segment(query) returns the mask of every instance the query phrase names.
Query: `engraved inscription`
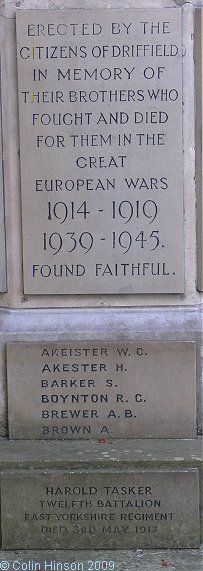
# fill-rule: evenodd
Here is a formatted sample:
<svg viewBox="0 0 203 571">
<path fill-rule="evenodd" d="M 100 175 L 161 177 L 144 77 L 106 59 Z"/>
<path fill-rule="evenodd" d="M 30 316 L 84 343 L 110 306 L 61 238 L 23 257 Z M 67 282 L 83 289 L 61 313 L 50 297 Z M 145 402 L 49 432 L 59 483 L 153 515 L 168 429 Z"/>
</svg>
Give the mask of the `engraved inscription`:
<svg viewBox="0 0 203 571">
<path fill-rule="evenodd" d="M 199 543 L 198 498 L 198 473 L 197 469 L 179 470 L 118 470 L 114 472 L 103 469 L 101 473 L 99 470 L 42 472 L 34 471 L 30 474 L 23 471 L 5 472 L 2 476 L 2 536 L 3 548 L 45 549 L 54 548 L 85 549 L 89 548 L 180 547 L 197 547 Z"/>
<path fill-rule="evenodd" d="M 80 439 L 103 438 L 194 437 L 196 433 L 195 370 L 195 343 L 153 342 L 138 341 L 139 343 L 66 342 L 62 344 L 25 344 L 14 343 L 7 345 L 8 400 L 9 432 L 10 438 L 35 439 Z"/>
<path fill-rule="evenodd" d="M 24 292 L 34 294 L 137 293 L 184 292 L 183 261 L 182 119 L 182 74 L 181 9 L 161 9 L 94 10 L 83 9 L 63 11 L 29 10 L 17 12 L 18 63 L 21 160 L 23 243 L 24 261 Z"/>
</svg>

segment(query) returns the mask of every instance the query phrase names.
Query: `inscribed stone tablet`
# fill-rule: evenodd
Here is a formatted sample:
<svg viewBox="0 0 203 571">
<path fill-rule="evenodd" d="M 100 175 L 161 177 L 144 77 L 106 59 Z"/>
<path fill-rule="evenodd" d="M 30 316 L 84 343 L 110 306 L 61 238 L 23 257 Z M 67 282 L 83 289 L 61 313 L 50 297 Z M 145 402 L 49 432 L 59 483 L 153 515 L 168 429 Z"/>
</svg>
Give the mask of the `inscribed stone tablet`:
<svg viewBox="0 0 203 571">
<path fill-rule="evenodd" d="M 202 123 L 203 113 L 203 99 L 202 92 L 203 70 L 203 9 L 198 9 L 195 14 L 196 18 L 195 22 L 196 24 L 196 102 L 196 135 L 197 139 L 196 152 L 196 174 L 197 196 L 197 288 L 199 291 L 203 291 L 203 174 L 202 159 L 203 137 Z"/>
<path fill-rule="evenodd" d="M 113 471 L 101 470 L 40 472 L 8 471 L 2 474 L 2 547 L 9 549 L 52 549 L 59 548 L 63 549 L 128 548 L 143 548 L 199 547 L 199 528 L 198 469 L 186 470 L 132 470 L 128 471 L 118 470 Z"/>
<path fill-rule="evenodd" d="M 195 343 L 153 342 L 138 341 L 138 343 L 74 342 L 34 344 L 18 343 L 8 344 L 7 350 L 9 437 L 15 439 L 87 439 L 104 437 L 117 438 L 179 438 L 194 437 L 196 433 L 196 414 Z"/>
<path fill-rule="evenodd" d="M 184 291 L 184 278 L 182 151 L 182 67 L 181 8 L 116 10 L 107 8 L 96 10 L 87 9 L 53 10 L 17 10 L 18 74 L 20 127 L 24 293 L 43 294 L 175 293 Z"/>
<path fill-rule="evenodd" d="M 2 134 L 2 130 L 1 119 L 2 115 L 1 96 L 1 60 L 0 63 L 0 292 L 6 292 L 6 263 L 5 240 L 5 233 L 4 210 L 4 203 L 3 182 L 3 174 L 2 167 L 3 153 Z"/>
</svg>

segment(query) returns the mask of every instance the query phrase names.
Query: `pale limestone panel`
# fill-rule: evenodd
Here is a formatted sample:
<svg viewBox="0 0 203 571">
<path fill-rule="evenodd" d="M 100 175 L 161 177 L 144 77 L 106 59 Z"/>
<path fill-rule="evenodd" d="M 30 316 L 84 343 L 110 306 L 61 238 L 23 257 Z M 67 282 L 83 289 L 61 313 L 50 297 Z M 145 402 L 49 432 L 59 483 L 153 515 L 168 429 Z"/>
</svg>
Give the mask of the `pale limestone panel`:
<svg viewBox="0 0 203 571">
<path fill-rule="evenodd" d="M 202 346 L 202 316 L 201 305 L 191 308 L 158 308 L 144 308 L 135 311 L 129 308 L 125 309 L 100 308 L 75 310 L 66 309 L 32 310 L 28 309 L 12 311 L 0 311 L 0 424 L 1 436 L 8 434 L 7 403 L 6 347 L 6 343 L 16 342 L 23 343 L 48 343 L 53 342 L 62 343 L 76 340 L 77 342 L 104 341 L 108 343 L 122 341 L 128 342 L 133 341 L 139 344 L 140 339 L 147 341 L 169 341 L 180 342 L 189 341 L 196 342 L 197 354 L 197 380 L 197 435 L 202 433 L 202 359 L 203 355 Z"/>
<path fill-rule="evenodd" d="M 175 293 L 184 291 L 182 152 L 182 73 L 181 10 L 126 10 L 125 16 L 118 10 L 85 10 L 55 11 L 18 11 L 17 16 L 21 166 L 23 239 L 24 262 L 24 292 L 40 294 Z"/>
<path fill-rule="evenodd" d="M 196 67 L 196 136 L 197 140 L 196 149 L 196 177 L 197 199 L 197 288 L 199 291 L 203 291 L 203 211 L 202 213 L 203 205 L 203 178 L 202 157 L 203 135 L 202 127 L 203 107 L 202 87 L 203 73 L 203 44 L 202 40 L 203 28 L 203 9 L 197 9 L 195 15 L 195 24 L 196 22 L 195 31 L 196 43 L 195 47 Z"/>
<path fill-rule="evenodd" d="M 2 504 L 2 547 L 9 549 L 51 549 L 62 548 L 69 549 L 122 548 L 195 547 L 199 547 L 198 469 L 180 470 L 103 470 L 90 470 L 83 470 L 43 472 L 7 471 L 2 473 L 1 482 Z"/>
<path fill-rule="evenodd" d="M 93 296 L 87 295 L 78 296 L 74 295 L 27 295 L 23 295 L 22 272 L 22 255 L 19 168 L 18 114 L 17 109 L 16 53 L 15 20 L 8 17 L 0 17 L 1 33 L 1 43 L 3 47 L 4 61 L 4 115 L 3 119 L 4 141 L 4 164 L 6 188 L 6 216 L 9 232 L 7 239 L 9 289 L 8 294 L 1 294 L 1 303 L 6 307 L 32 308 L 37 307 L 83 307 L 144 306 L 176 305 L 181 306 L 201 303 L 201 295 L 196 288 L 196 271 L 195 192 L 194 147 L 194 107 L 193 103 L 194 89 L 194 74 L 193 41 L 194 36 L 193 19 L 194 12 L 192 4 L 186 2 L 181 9 L 184 53 L 183 62 L 183 97 L 184 101 L 183 112 L 184 186 L 184 208 L 185 212 L 184 221 L 185 247 L 185 295 L 172 293 L 164 294 L 148 294 L 131 295 L 125 294 L 117 295 L 109 294 Z M 76 0 L 71 5 L 71 0 L 56 0 L 51 6 L 65 8 L 81 6 L 80 0 Z M 133 0 L 129 5 L 150 8 L 150 2 Z M 96 3 L 102 7 L 119 7 L 119 2 L 112 0 L 108 2 Z M 168 5 L 166 0 L 156 0 L 151 2 L 152 8 L 156 6 L 163 7 Z M 23 8 L 29 8 L 37 6 L 34 0 L 23 2 Z M 176 2 L 169 1 L 168 6 L 173 5 L 176 11 Z M 96 4 L 89 1 L 89 7 L 95 8 Z M 12 4 L 13 14 L 17 8 Z M 48 4 L 41 1 L 41 7 Z M 87 6 L 87 2 L 82 3 L 82 7 Z"/>
<path fill-rule="evenodd" d="M 140 342 L 95 342 L 32 343 L 11 343 L 7 345 L 8 418 L 9 424 L 9 436 L 13 439 L 63 439 L 122 438 L 188 438 L 196 436 L 196 386 L 195 343 L 167 342 Z"/>
</svg>

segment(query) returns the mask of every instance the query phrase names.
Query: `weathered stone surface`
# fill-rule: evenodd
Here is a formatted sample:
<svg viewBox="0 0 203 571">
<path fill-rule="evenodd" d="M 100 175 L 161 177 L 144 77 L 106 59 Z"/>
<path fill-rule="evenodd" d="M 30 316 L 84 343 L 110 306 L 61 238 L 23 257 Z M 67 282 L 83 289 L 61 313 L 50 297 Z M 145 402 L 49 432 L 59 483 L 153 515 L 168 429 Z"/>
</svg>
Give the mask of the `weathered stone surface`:
<svg viewBox="0 0 203 571">
<path fill-rule="evenodd" d="M 1 474 L 2 522 L 2 548 L 33 549 L 65 548 L 72 549 L 94 548 L 177 547 L 199 547 L 199 517 L 198 470 L 121 470 L 115 469 L 111 471 L 107 470 L 59 472 L 42 472 L 6 471 Z"/>
<path fill-rule="evenodd" d="M 6 470 L 61 470 L 65 471 L 97 469 L 106 469 L 111 470 L 117 468 L 130 470 L 134 468 L 145 470 L 151 469 L 155 471 L 160 468 L 166 470 L 176 469 L 195 468 L 198 470 L 200 479 L 200 494 L 203 490 L 202 481 L 202 438 L 195 439 L 163 440 L 148 440 L 144 439 L 130 440 L 113 440 L 107 439 L 101 442 L 96 440 L 90 441 L 7 441 L 0 438 L 0 461 L 1 471 Z M 202 497 L 200 497 L 200 516 L 202 511 Z"/>
<path fill-rule="evenodd" d="M 31 294 L 78 294 L 180 293 L 184 291 L 182 157 L 182 80 L 181 9 L 127 9 L 124 23 L 122 12 L 114 9 L 54 11 L 17 11 L 17 20 L 22 201 L 24 268 L 24 292 Z"/>
<path fill-rule="evenodd" d="M 195 149 L 194 132 L 194 123 L 193 96 L 194 92 L 193 27 L 193 5 L 187 2 L 181 9 L 182 31 L 182 40 L 185 47 L 183 61 L 183 151 L 184 173 L 184 209 L 185 261 L 185 295 L 169 293 L 159 294 L 119 295 L 109 294 L 93 296 L 87 295 L 78 296 L 74 295 L 30 295 L 22 296 L 23 287 L 22 280 L 22 242 L 19 157 L 19 137 L 17 103 L 16 91 L 17 93 L 16 38 L 15 13 L 17 9 L 37 8 L 50 7 L 67 9 L 70 7 L 81 8 L 81 0 L 71 0 L 55 0 L 45 1 L 27 0 L 16 4 L 9 1 L 5 3 L 10 11 L 6 11 L 4 2 L 3 15 L 0 19 L 2 52 L 5 56 L 2 60 L 4 79 L 2 90 L 4 110 L 3 124 L 4 136 L 4 167 L 6 186 L 6 210 L 8 214 L 12 213 L 12 218 L 7 237 L 8 270 L 9 274 L 9 292 L 2 297 L 2 304 L 6 307 L 32 308 L 37 307 L 98 307 L 123 306 L 127 307 L 140 306 L 185 306 L 200 303 L 200 294 L 196 289 L 196 244 L 194 228 L 195 198 L 194 147 Z M 172 0 L 127 0 L 126 6 L 132 8 L 162 8 L 170 6 L 176 10 L 176 3 Z M 94 0 L 92 8 L 110 8 L 124 9 L 122 0 Z M 82 3 L 82 7 L 91 7 L 90 0 L 86 0 Z M 4 17 L 12 14 L 14 17 Z"/>
<path fill-rule="evenodd" d="M 203 111 L 202 81 L 203 79 L 203 9 L 198 9 L 195 13 L 195 38 L 196 42 L 195 47 L 195 56 L 196 64 L 195 68 L 196 72 L 196 178 L 197 200 L 197 288 L 199 291 L 203 291 L 203 178 L 202 159 L 203 137 L 202 123 Z"/>
<path fill-rule="evenodd" d="M 158 467 L 167 468 L 197 468 L 201 470 L 202 466 L 201 462 L 202 458 L 202 438 L 184 439 L 175 440 L 167 439 L 161 440 L 157 439 L 153 440 L 142 439 L 132 440 L 115 440 L 105 439 L 101 442 L 97 441 L 54 441 L 49 442 L 45 441 L 11 441 L 0 439 L 0 464 L 2 470 L 13 469 L 54 469 L 71 470 L 75 468 L 79 469 L 98 468 L 113 468 L 116 464 L 125 468 L 127 466 L 130 468 L 136 465 L 145 469 L 152 467 L 155 469 Z M 202 485 L 199 489 L 203 490 Z"/>
<path fill-rule="evenodd" d="M 6 261 L 5 238 L 5 231 L 4 208 L 4 199 L 3 176 L 3 167 L 2 169 L 3 161 L 3 154 L 2 131 L 2 123 L 1 119 L 2 115 L 2 109 L 1 86 L 1 51 L 0 53 L 0 292 L 6 292 L 7 287 L 6 270 Z"/>
<path fill-rule="evenodd" d="M 66 551 L 57 551 L 57 555 L 55 551 L 38 551 L 40 550 L 18 552 L 10 551 L 0 551 L 0 560 L 9 562 L 11 568 L 25 563 L 29 566 L 36 564 L 35 571 L 50 571 L 51 561 L 54 568 L 54 563 L 61 563 L 60 570 L 66 571 L 68 562 L 69 566 L 78 571 L 89 571 L 90 565 L 96 570 L 100 562 L 100 571 L 103 568 L 109 571 L 115 571 L 119 570 L 126 571 L 156 571 L 161 568 L 163 563 L 168 563 L 169 569 L 175 571 L 178 567 L 178 571 L 202 571 L 202 564 L 203 548 L 198 549 L 176 550 L 142 550 L 138 549 L 132 550 L 114 550 L 112 555 L 112 550 L 88 551 L 89 550 L 79 551 L 72 551 L 71 554 Z"/>
<path fill-rule="evenodd" d="M 14 343 L 7 345 L 8 410 L 9 424 L 9 437 L 16 439 L 89 439 L 102 437 L 117 438 L 145 438 L 194 437 L 196 433 L 196 404 L 195 343 L 149 342 L 139 340 L 139 343 L 85 342 L 43 343 L 38 344 Z"/>
<path fill-rule="evenodd" d="M 53 339 L 59 343 L 66 343 L 75 340 L 80 343 L 84 341 L 104 341 L 110 344 L 125 339 L 126 344 L 133 341 L 140 344 L 140 339 L 147 341 L 167 342 L 172 340 L 176 343 L 180 342 L 195 342 L 197 351 L 197 435 L 202 433 L 202 360 L 203 354 L 201 350 L 202 340 L 202 313 L 201 306 L 190 308 L 157 308 L 148 308 L 136 310 L 119 308 L 115 310 L 111 308 L 80 310 L 76 309 L 68 310 L 32 310 L 28 309 L 12 311 L 5 310 L 0 313 L 0 389 L 1 393 L 0 404 L 0 419 L 3 429 L 1 436 L 8 435 L 7 394 L 6 344 L 11 342 L 22 343 L 49 343 Z"/>
</svg>

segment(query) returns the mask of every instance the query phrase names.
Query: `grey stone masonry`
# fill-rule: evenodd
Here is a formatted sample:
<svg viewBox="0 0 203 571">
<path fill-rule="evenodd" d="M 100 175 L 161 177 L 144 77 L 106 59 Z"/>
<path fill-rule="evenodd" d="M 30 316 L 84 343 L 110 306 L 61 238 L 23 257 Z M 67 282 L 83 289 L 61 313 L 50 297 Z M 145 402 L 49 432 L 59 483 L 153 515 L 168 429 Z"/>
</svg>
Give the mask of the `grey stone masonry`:
<svg viewBox="0 0 203 571">
<path fill-rule="evenodd" d="M 201 434 L 201 397 L 202 375 L 202 315 L 201 306 L 192 308 L 174 308 L 127 310 L 120 309 L 114 310 L 110 309 L 70 310 L 20 310 L 2 310 L 0 316 L 0 404 L 0 416 L 1 436 L 8 436 L 7 405 L 7 378 L 6 345 L 12 343 L 35 343 L 56 344 L 73 343 L 77 344 L 83 342 L 92 344 L 96 347 L 95 343 L 111 344 L 122 343 L 136 343 L 152 341 L 157 343 L 164 342 L 166 347 L 168 342 L 173 342 L 183 344 L 189 348 L 191 341 L 196 347 L 196 352 L 197 424 L 197 434 Z M 196 397 L 193 389 L 193 399 Z"/>
<path fill-rule="evenodd" d="M 199 509 L 197 505 L 198 489 L 197 480 L 202 491 L 201 454 L 202 442 L 199 438 L 195 440 L 141 440 L 133 441 L 101 439 L 97 441 L 81 442 L 7 442 L 2 440 L 0 446 L 0 457 L 2 480 L 2 523 L 3 543 L 5 547 L 22 548 L 23 536 L 24 532 L 24 548 L 29 547 L 41 547 L 74 548 L 74 538 L 69 544 L 64 544 L 64 539 L 59 539 L 48 530 L 44 515 L 47 511 L 46 501 L 49 501 L 50 518 L 59 518 L 56 502 L 65 522 L 73 513 L 72 522 L 77 519 L 78 501 L 84 502 L 79 511 L 88 519 L 89 509 L 93 513 L 94 502 L 98 502 L 99 513 L 113 513 L 112 520 L 127 512 L 141 518 L 152 517 L 160 520 L 157 538 L 150 541 L 150 535 L 154 533 L 152 529 L 148 531 L 149 536 L 147 540 L 137 536 L 137 543 L 132 538 L 132 533 L 139 534 L 139 529 L 131 527 L 129 542 L 118 543 L 118 538 L 112 543 L 97 537 L 102 548 L 109 547 L 145 547 L 165 545 L 169 547 L 172 536 L 176 546 L 194 546 L 194 536 L 192 540 L 189 520 L 185 512 L 187 500 L 194 501 L 190 513 L 193 523 L 193 533 L 196 528 L 196 542 L 199 537 L 197 522 L 199 518 Z M 99 520 L 96 524 L 92 540 L 90 531 L 87 531 L 91 547 L 95 549 L 94 536 L 98 532 Z M 21 525 L 16 524 L 11 534 L 11 526 L 18 511 Z M 177 491 L 177 481 L 180 496 L 172 510 L 173 496 Z M 173 513 L 172 523 L 165 521 L 167 513 Z M 182 511 L 182 525 L 177 528 L 180 515 L 180 507 Z M 132 499 L 131 494 L 137 505 L 129 507 Z M 21 492 L 13 494 L 16 484 Z M 118 506 L 118 500 L 123 501 L 122 508 Z M 44 530 L 39 530 L 39 519 Z M 173 534 L 176 528 L 177 533 L 175 541 Z M 171 484 L 174 491 L 170 497 Z M 114 507 L 109 505 L 109 501 L 114 502 Z M 119 532 L 115 523 L 115 533 Z M 41 510 L 37 505 L 41 502 Z M 70 500 L 73 505 L 70 510 Z M 13 486 L 9 487 L 12 480 Z M 167 488 L 164 487 L 167 480 Z"/>
</svg>

